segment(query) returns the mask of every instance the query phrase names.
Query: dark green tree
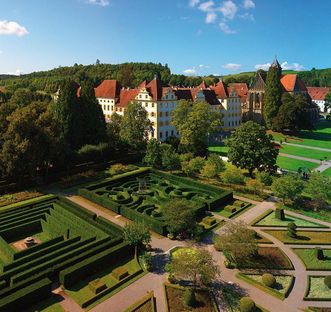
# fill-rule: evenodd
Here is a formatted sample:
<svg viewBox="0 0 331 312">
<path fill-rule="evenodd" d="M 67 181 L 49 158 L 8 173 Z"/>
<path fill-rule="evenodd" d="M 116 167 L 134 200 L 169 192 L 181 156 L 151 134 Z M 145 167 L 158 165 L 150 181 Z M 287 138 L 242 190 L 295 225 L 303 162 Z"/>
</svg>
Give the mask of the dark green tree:
<svg viewBox="0 0 331 312">
<path fill-rule="evenodd" d="M 308 100 L 304 95 L 300 94 L 299 94 L 294 97 L 295 101 L 296 121 L 296 125 L 298 129 L 312 130 L 313 128 L 312 120 L 310 114 L 311 105 L 310 104 Z"/>
<path fill-rule="evenodd" d="M 135 223 L 135 222 L 126 225 L 123 230 L 124 236 L 124 241 L 128 243 L 130 245 L 135 247 L 135 257 L 137 257 L 138 249 L 138 248 L 143 246 L 149 244 L 151 240 L 151 236 L 149 231 L 147 227 L 144 224 L 140 223 Z"/>
<path fill-rule="evenodd" d="M 111 121 L 106 123 L 106 129 L 108 140 L 108 141 L 112 147 L 117 148 L 121 148 L 123 142 L 122 141 L 120 135 L 122 120 L 122 116 L 114 112 L 111 116 Z"/>
<path fill-rule="evenodd" d="M 174 170 L 179 168 L 180 166 L 180 161 L 179 156 L 176 152 L 174 148 L 169 144 L 163 143 L 160 147 L 162 168 L 166 170 Z"/>
<path fill-rule="evenodd" d="M 93 85 L 91 81 L 87 80 L 82 83 L 80 91 L 79 106 L 80 104 L 83 126 L 83 136 L 82 140 L 84 145 L 87 144 L 93 144 L 95 145 L 101 142 L 106 140 L 106 124 L 102 109 L 97 100 L 95 96 L 95 93 Z"/>
<path fill-rule="evenodd" d="M 277 67 L 271 66 L 269 69 L 267 76 L 265 91 L 264 106 L 263 115 L 267 128 L 272 129 L 273 127 L 273 119 L 276 117 L 281 104 L 282 89 L 280 81 L 280 72 Z"/>
<path fill-rule="evenodd" d="M 147 146 L 146 153 L 144 158 L 143 161 L 146 165 L 151 166 L 154 168 L 159 168 L 162 166 L 161 151 L 160 143 L 155 139 L 151 139 L 148 143 Z"/>
<path fill-rule="evenodd" d="M 244 123 L 239 127 L 238 127 L 232 136 L 228 139 L 226 144 L 229 148 L 228 155 L 229 161 L 241 169 L 247 169 L 251 177 L 255 169 L 262 171 L 268 171 L 273 172 L 276 168 L 276 159 L 278 155 L 278 151 L 274 146 L 272 139 L 272 136 L 267 134 L 265 128 L 252 121 L 248 121 L 250 122 Z"/>
<path fill-rule="evenodd" d="M 296 238 L 297 236 L 297 227 L 295 223 L 293 222 L 292 222 L 288 224 L 288 236 L 292 238 Z"/>
</svg>

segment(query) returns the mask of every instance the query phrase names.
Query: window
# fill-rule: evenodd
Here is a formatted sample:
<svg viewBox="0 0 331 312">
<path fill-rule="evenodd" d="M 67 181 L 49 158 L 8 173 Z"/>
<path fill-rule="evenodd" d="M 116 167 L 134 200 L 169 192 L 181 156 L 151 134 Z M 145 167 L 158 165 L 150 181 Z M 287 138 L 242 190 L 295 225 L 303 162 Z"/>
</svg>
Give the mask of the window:
<svg viewBox="0 0 331 312">
<path fill-rule="evenodd" d="M 174 130 L 171 130 L 171 136 L 174 136 Z"/>
<path fill-rule="evenodd" d="M 153 112 L 151 112 L 151 117 L 155 117 L 155 113 Z"/>
<path fill-rule="evenodd" d="M 121 111 L 119 112 L 122 112 L 122 108 L 118 109 Z"/>
<path fill-rule="evenodd" d="M 145 98 L 146 99 L 148 99 L 148 95 L 146 93 Z"/>
<path fill-rule="evenodd" d="M 147 108 L 148 107 L 148 103 L 145 103 L 145 107 Z"/>
<path fill-rule="evenodd" d="M 160 132 L 160 138 L 162 138 L 163 134 L 164 133 Z"/>
<path fill-rule="evenodd" d="M 142 95 L 139 95 L 140 100 L 142 97 Z"/>
<path fill-rule="evenodd" d="M 169 113 L 167 112 L 165 112 L 165 116 L 168 117 L 169 115 Z"/>
<path fill-rule="evenodd" d="M 107 105 L 107 109 L 109 112 L 110 108 L 110 105 Z"/>
<path fill-rule="evenodd" d="M 159 114 L 159 117 L 163 117 L 163 113 L 161 111 Z"/>
<path fill-rule="evenodd" d="M 166 131 L 166 139 L 168 136 L 168 131 Z"/>
<path fill-rule="evenodd" d="M 163 121 L 159 122 L 159 126 L 162 127 L 163 126 L 163 122 L 161 122 Z"/>
<path fill-rule="evenodd" d="M 169 121 L 165 121 L 165 126 L 168 126 L 169 125 Z"/>
<path fill-rule="evenodd" d="M 114 109 L 113 105 L 112 107 L 111 105 L 111 111 L 115 110 Z"/>
<path fill-rule="evenodd" d="M 154 103 L 152 103 L 152 108 L 154 108 Z"/>
</svg>

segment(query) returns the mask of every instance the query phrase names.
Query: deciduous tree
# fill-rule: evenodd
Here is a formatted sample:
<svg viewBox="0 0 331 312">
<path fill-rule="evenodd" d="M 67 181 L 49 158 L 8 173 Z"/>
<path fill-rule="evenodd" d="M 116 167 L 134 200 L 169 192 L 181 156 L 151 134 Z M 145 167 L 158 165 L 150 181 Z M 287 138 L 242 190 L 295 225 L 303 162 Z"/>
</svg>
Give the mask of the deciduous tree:
<svg viewBox="0 0 331 312">
<path fill-rule="evenodd" d="M 127 224 L 124 228 L 124 241 L 128 243 L 130 245 L 135 247 L 135 256 L 137 256 L 137 252 L 139 247 L 149 244 L 151 240 L 151 236 L 149 231 L 147 227 L 143 224 L 134 222 L 134 223 Z"/>
<path fill-rule="evenodd" d="M 274 180 L 271 186 L 271 188 L 275 195 L 283 201 L 283 203 L 286 203 L 287 201 L 292 202 L 299 198 L 304 188 L 304 186 L 303 182 L 298 175 L 294 174 L 288 174 Z"/>
</svg>

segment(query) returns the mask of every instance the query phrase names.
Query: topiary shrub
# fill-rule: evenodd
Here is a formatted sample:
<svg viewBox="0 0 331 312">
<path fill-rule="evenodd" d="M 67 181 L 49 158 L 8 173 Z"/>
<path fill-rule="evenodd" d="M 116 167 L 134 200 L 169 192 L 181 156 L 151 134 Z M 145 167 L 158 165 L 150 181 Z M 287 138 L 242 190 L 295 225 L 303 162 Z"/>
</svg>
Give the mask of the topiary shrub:
<svg viewBox="0 0 331 312">
<path fill-rule="evenodd" d="M 197 302 L 196 301 L 195 293 L 194 293 L 193 289 L 189 288 L 188 287 L 185 291 L 184 298 L 184 304 L 189 307 L 195 307 Z"/>
<path fill-rule="evenodd" d="M 285 220 L 285 216 L 284 209 L 282 208 L 276 208 L 275 213 L 275 218 L 281 220 Z"/>
<path fill-rule="evenodd" d="M 292 222 L 288 224 L 288 236 L 292 238 L 296 238 L 297 236 L 297 227 L 295 223 L 293 222 Z"/>
<path fill-rule="evenodd" d="M 255 302 L 249 297 L 244 297 L 240 299 L 240 311 L 243 312 L 254 312 L 256 307 Z"/>
<path fill-rule="evenodd" d="M 266 274 L 263 274 L 261 280 L 262 278 L 262 282 L 265 286 L 273 288 L 272 287 L 276 284 L 276 280 L 275 278 L 272 274 L 268 273 L 264 273 Z"/>
<path fill-rule="evenodd" d="M 316 247 L 315 250 L 316 254 L 316 258 L 319 260 L 323 260 L 325 259 L 323 251 L 324 250 L 318 247 Z"/>
<path fill-rule="evenodd" d="M 330 290 L 331 288 L 331 275 L 327 276 L 324 278 L 324 283 Z"/>
<path fill-rule="evenodd" d="M 236 207 L 235 207 L 231 205 L 226 205 L 224 208 L 225 211 L 232 213 L 236 211 Z"/>
</svg>

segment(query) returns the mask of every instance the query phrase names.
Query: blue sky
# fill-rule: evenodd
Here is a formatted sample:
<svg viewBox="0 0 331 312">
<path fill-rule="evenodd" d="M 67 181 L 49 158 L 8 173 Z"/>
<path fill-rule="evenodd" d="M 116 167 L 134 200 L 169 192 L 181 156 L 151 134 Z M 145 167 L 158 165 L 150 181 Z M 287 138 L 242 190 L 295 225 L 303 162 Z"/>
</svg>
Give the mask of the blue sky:
<svg viewBox="0 0 331 312">
<path fill-rule="evenodd" d="M 224 74 L 255 70 L 259 67 L 267 67 L 276 55 L 284 68 L 305 69 L 331 67 L 330 51 L 331 47 L 331 24 L 328 20 L 331 9 L 331 0 L 165 0 L 0 0 L 0 73 L 25 73 L 78 63 L 83 64 L 90 64 L 99 59 L 104 63 L 118 63 L 135 61 L 168 63 L 173 73 L 200 74 Z"/>
</svg>

